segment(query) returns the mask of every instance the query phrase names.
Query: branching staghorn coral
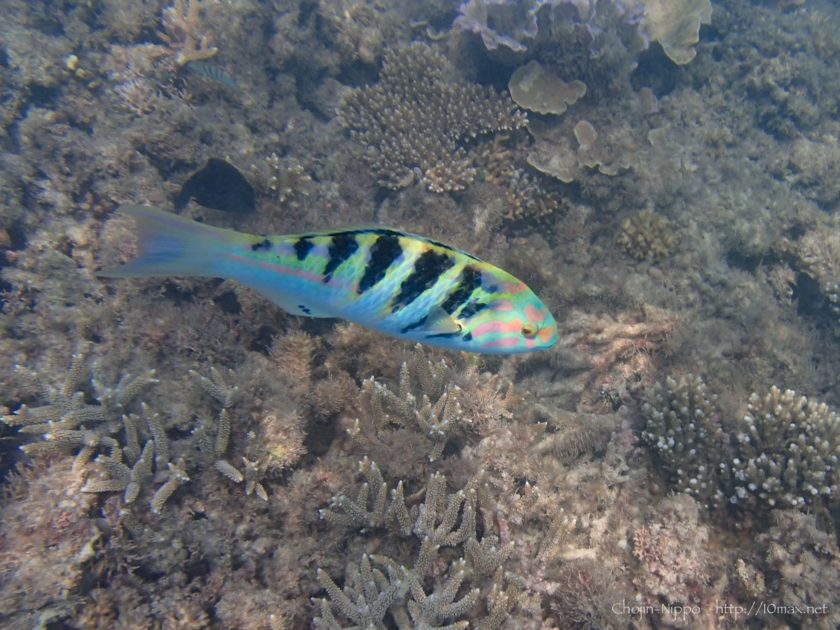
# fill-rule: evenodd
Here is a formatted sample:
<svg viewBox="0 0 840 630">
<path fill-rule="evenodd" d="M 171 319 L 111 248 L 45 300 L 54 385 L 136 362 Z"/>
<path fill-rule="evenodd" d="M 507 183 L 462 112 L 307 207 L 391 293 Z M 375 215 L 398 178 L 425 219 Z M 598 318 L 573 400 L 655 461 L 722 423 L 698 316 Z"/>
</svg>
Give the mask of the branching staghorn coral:
<svg viewBox="0 0 840 630">
<path fill-rule="evenodd" d="M 214 468 L 225 477 L 238 484 L 244 481 L 246 495 L 254 494 L 265 501 L 269 500 L 268 495 L 260 480 L 263 470 L 259 461 L 251 461 L 243 456 L 244 473 L 226 459 L 230 439 L 231 421 L 229 411 L 239 400 L 241 395 L 238 386 L 230 386 L 222 372 L 215 367 L 211 367 L 209 377 L 203 376 L 190 369 L 190 374 L 202 389 L 221 406 L 216 419 L 216 427 L 215 436 L 209 436 L 203 426 L 198 432 L 199 448 L 205 460 L 211 461 Z"/>
<path fill-rule="evenodd" d="M 193 61 L 208 59 L 218 54 L 218 49 L 210 45 L 210 38 L 208 34 L 200 31 L 202 16 L 206 9 L 208 0 L 174 0 L 173 5 L 164 9 L 162 15 L 164 31 L 158 34 L 173 50 L 177 50 L 175 57 L 176 63 L 181 66 Z M 216 0 L 209 0 L 210 4 Z"/>
<path fill-rule="evenodd" d="M 431 361 L 421 346 L 416 346 L 410 358 L 401 365 L 397 390 L 392 389 L 371 377 L 364 382 L 361 388 L 360 399 L 363 414 L 361 419 L 356 418 L 348 432 L 353 439 L 361 442 L 374 441 L 388 431 L 396 429 L 411 430 L 419 429 L 429 446 L 429 461 L 440 459 L 448 442 L 493 419 L 512 417 L 509 408 L 512 403 L 510 384 L 499 377 L 479 373 L 473 366 L 462 371 L 444 359 Z"/>
<path fill-rule="evenodd" d="M 140 403 L 141 415 L 130 413 L 128 409 L 144 388 L 156 382 L 153 369 L 135 377 L 124 374 L 114 386 L 103 386 L 102 379 L 92 375 L 88 359 L 92 345 L 86 344 L 74 355 L 63 384 L 56 390 L 39 383 L 49 404 L 29 409 L 25 404 L 14 414 L 1 419 L 8 424 L 20 427 L 21 433 L 41 433 L 44 441 L 26 444 L 22 448 L 28 454 L 52 450 L 77 451 L 73 469 L 81 471 L 99 450 L 93 466 L 102 474 L 89 477 L 79 491 L 87 493 L 122 492 L 125 505 L 134 503 L 145 484 L 153 481 L 162 484 L 150 500 L 151 509 L 158 514 L 166 501 L 180 485 L 189 480 L 182 462 L 174 466 L 170 461 L 169 441 L 160 416 L 144 403 Z M 85 390 L 89 386 L 93 389 L 98 405 L 85 403 Z M 29 374 L 38 383 L 39 375 Z M 116 437 L 122 431 L 123 443 Z M 145 439 L 141 445 L 141 434 Z"/>
<path fill-rule="evenodd" d="M 355 500 L 343 495 L 333 496 L 330 508 L 320 510 L 321 518 L 331 523 L 353 528 L 387 528 L 402 536 L 414 535 L 436 546 L 454 546 L 476 537 L 476 491 L 477 477 L 465 488 L 447 496 L 445 477 L 438 473 L 432 475 L 427 483 L 424 502 L 410 509 L 406 506 L 402 480 L 390 492 L 377 465 L 366 458 L 359 463 L 359 471 L 368 480 L 362 484 Z"/>
<path fill-rule="evenodd" d="M 475 179 L 476 171 L 468 145 L 478 137 L 522 127 L 526 116 L 517 110 L 510 98 L 491 89 L 453 79 L 453 70 L 445 58 L 433 49 L 423 44 L 412 45 L 387 51 L 384 56 L 380 80 L 376 85 L 352 90 L 346 96 L 339 110 L 340 121 L 362 145 L 363 155 L 381 186 L 394 189 L 406 188 L 419 178 L 432 192 L 462 190 Z"/>
<path fill-rule="evenodd" d="M 161 484 L 148 502 L 154 514 L 159 514 L 167 501 L 182 484 L 189 480 L 183 460 L 174 465 L 170 461 L 169 441 L 159 414 L 151 412 L 146 404 L 142 403 L 142 414 L 145 421 L 146 433 L 151 437 L 145 440 L 141 451 L 139 446 L 140 442 L 140 434 L 138 430 L 138 417 L 132 414 L 123 416 L 123 424 L 125 445 L 121 448 L 117 443 L 111 450 L 110 456 L 100 455 L 95 460 L 96 466 L 104 476 L 89 478 L 80 491 L 94 493 L 123 492 L 123 502 L 127 505 L 134 503 L 146 483 L 153 482 Z"/>
<path fill-rule="evenodd" d="M 43 441 L 26 443 L 22 448 L 29 455 L 41 451 L 64 450 L 77 452 L 76 468 L 78 469 L 90 460 L 99 449 L 117 449 L 117 442 L 112 436 L 120 430 L 126 422 L 131 423 L 131 419 L 125 420 L 128 409 L 146 386 L 156 383 L 154 370 L 148 370 L 137 376 L 123 375 L 118 382 L 111 386 L 104 386 L 102 376 L 91 375 L 90 354 L 92 345 L 85 343 L 74 353 L 63 382 L 59 387 L 53 387 L 45 383 L 42 376 L 17 365 L 16 370 L 30 380 L 47 404 L 36 407 L 23 405 L 12 414 L 0 418 L 7 425 L 19 428 L 20 433 L 41 435 Z M 86 389 L 92 387 L 97 404 L 86 403 Z"/>
<path fill-rule="evenodd" d="M 350 431 L 351 436 L 358 439 L 364 439 L 391 426 L 418 427 L 431 444 L 429 460 L 434 461 L 441 456 L 448 439 L 458 431 L 462 418 L 462 413 L 458 398 L 459 388 L 450 382 L 441 387 L 442 377 L 450 368 L 443 362 L 436 365 L 416 361 L 411 363 L 421 372 L 415 382 L 426 382 L 429 388 L 421 387 L 419 396 L 412 392 L 418 391 L 412 383 L 411 370 L 405 361 L 401 367 L 398 388 L 396 392 L 371 377 L 364 382 L 361 389 L 361 395 L 368 412 L 364 417 L 364 425 L 357 419 Z"/>
<path fill-rule="evenodd" d="M 330 509 L 318 510 L 321 518 L 331 523 L 352 528 L 378 528 L 387 527 L 404 536 L 412 534 L 413 522 L 404 501 L 404 494 L 402 481 L 393 489 L 389 491 L 376 463 L 366 458 L 359 463 L 359 471 L 368 480 L 362 484 L 355 500 L 343 495 L 334 496 L 331 501 Z M 390 502 L 386 501 L 390 496 Z"/>
<path fill-rule="evenodd" d="M 403 597 L 408 587 L 405 581 L 402 571 L 390 562 L 383 566 L 388 575 L 375 566 L 376 562 L 369 554 L 363 554 L 359 564 L 348 564 L 344 589 L 339 588 L 325 571 L 318 569 L 318 581 L 330 597 L 320 599 L 320 616 L 314 620 L 314 627 L 330 630 L 342 627 L 335 618 L 331 607 L 335 606 L 341 615 L 354 622 L 358 628 L 385 628 L 383 620 L 390 606 L 399 598 Z"/>
<path fill-rule="evenodd" d="M 433 474 L 426 484 L 424 503 L 407 508 L 401 482 L 390 492 L 376 464 L 365 458 L 358 467 L 367 480 L 361 487 L 356 500 L 341 495 L 332 499 L 331 508 L 319 511 L 322 519 L 342 526 L 363 529 L 384 528 L 401 537 L 413 536 L 420 541 L 413 567 L 409 568 L 384 555 L 364 557 L 359 565 L 350 564 L 344 590 L 340 590 L 324 571 L 319 570 L 318 579 L 332 601 L 321 601 L 321 616 L 315 620 L 316 627 L 341 628 L 333 612 L 333 605 L 346 618 L 356 622 L 375 607 L 376 611 L 371 627 L 380 628 L 386 613 L 390 613 L 399 628 L 466 628 L 468 622 L 460 621 L 441 626 L 466 614 L 475 607 L 483 590 L 487 587 L 485 605 L 488 615 L 476 626 L 488 630 L 498 628 L 518 601 L 521 591 L 516 580 L 504 574 L 502 567 L 510 552 L 510 546 L 498 546 L 498 536 L 486 533 L 479 542 L 476 527 L 478 475 L 458 492 L 446 493 L 446 480 L 442 474 Z M 445 577 L 441 572 L 442 546 L 457 554 L 450 562 Z M 436 578 L 431 594 L 427 593 L 426 578 L 431 574 Z M 369 572 L 370 578 L 360 584 L 357 576 Z M 387 570 L 388 578 L 382 570 L 371 567 L 375 564 Z M 461 588 L 467 579 L 471 588 Z M 382 602 L 388 602 L 382 611 Z"/>
</svg>

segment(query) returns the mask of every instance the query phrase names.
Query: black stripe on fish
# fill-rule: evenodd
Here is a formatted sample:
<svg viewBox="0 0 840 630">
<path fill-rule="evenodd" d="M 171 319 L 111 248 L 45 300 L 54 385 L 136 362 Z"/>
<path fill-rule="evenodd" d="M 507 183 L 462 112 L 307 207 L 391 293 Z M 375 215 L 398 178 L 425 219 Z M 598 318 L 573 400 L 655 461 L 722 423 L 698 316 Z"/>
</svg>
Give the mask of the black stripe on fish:
<svg viewBox="0 0 840 630">
<path fill-rule="evenodd" d="M 399 293 L 391 304 L 392 314 L 410 304 L 424 292 L 433 286 L 442 275 L 455 264 L 455 260 L 450 256 L 444 253 L 439 253 L 430 249 L 421 254 L 416 260 L 411 274 L 402 281 Z"/>
<path fill-rule="evenodd" d="M 412 330 L 422 326 L 425 324 L 429 316 L 427 315 L 414 322 L 406 326 L 400 330 L 400 334 L 405 334 Z"/>
<path fill-rule="evenodd" d="M 304 261 L 310 251 L 314 245 L 310 239 L 309 241 L 309 237 L 300 237 L 293 245 L 296 255 L 298 261 Z"/>
<path fill-rule="evenodd" d="M 264 238 L 262 241 L 252 244 L 251 250 L 256 252 L 257 251 L 270 250 L 272 246 L 271 242 L 268 238 Z"/>
<path fill-rule="evenodd" d="M 332 236 L 328 251 L 329 259 L 323 271 L 324 277 L 322 282 L 326 283 L 332 279 L 332 273 L 358 250 L 359 244 L 351 233 L 337 233 Z"/>
<path fill-rule="evenodd" d="M 458 314 L 459 319 L 467 319 L 489 306 L 487 303 L 479 302 L 477 299 L 465 305 L 462 309 Z"/>
<path fill-rule="evenodd" d="M 399 242 L 399 237 L 393 233 L 388 234 L 380 234 L 371 246 L 369 260 L 357 287 L 357 294 L 362 294 L 384 278 L 388 269 L 402 254 L 403 250 Z"/>
<path fill-rule="evenodd" d="M 458 254 L 464 255 L 469 258 L 478 262 L 481 262 L 481 260 L 473 255 L 465 251 L 457 249 L 450 245 L 432 239 L 424 238 L 424 240 L 430 244 L 448 251 Z"/>
<path fill-rule="evenodd" d="M 461 330 L 457 331 L 449 332 L 445 333 L 441 333 L 429 334 L 425 336 L 426 339 L 443 338 L 452 338 L 461 335 Z"/>
<path fill-rule="evenodd" d="M 448 314 L 452 315 L 455 311 L 469 300 L 475 290 L 481 286 L 481 272 L 472 266 L 466 265 L 462 271 L 457 285 L 441 305 L 441 308 Z"/>
</svg>

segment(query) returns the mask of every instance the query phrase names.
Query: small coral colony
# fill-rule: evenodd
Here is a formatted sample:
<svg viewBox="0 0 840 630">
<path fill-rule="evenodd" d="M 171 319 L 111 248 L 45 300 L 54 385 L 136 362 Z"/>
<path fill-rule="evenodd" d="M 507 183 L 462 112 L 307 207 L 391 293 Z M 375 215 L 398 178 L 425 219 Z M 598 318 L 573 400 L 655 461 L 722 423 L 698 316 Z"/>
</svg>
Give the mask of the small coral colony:
<svg viewBox="0 0 840 630">
<path fill-rule="evenodd" d="M 157 0 L 62 4 L 10 0 L 0 30 L 0 344 L 0 626 L 65 628 L 836 628 L 840 622 L 840 390 L 840 224 L 840 13 L 833 3 L 742 0 L 270 0 Z"/>
</svg>

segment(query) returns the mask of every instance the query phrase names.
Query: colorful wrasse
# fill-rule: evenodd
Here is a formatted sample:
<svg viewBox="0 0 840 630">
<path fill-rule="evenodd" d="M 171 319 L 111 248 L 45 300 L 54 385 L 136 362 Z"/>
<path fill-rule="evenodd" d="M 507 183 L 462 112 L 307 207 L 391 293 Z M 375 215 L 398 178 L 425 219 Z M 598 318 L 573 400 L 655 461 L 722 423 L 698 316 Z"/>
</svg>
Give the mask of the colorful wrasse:
<svg viewBox="0 0 840 630">
<path fill-rule="evenodd" d="M 391 336 L 460 351 L 501 354 L 535 351 L 551 347 L 557 340 L 556 322 L 544 304 L 524 283 L 500 269 L 458 249 L 422 237 L 387 228 L 347 229 L 291 235 L 257 236 L 206 225 L 151 207 L 133 206 L 119 210 L 135 220 L 138 230 L 138 256 L 127 264 L 100 272 L 105 277 L 200 276 L 230 278 L 254 289 L 290 313 L 302 316 L 343 318 Z"/>
</svg>

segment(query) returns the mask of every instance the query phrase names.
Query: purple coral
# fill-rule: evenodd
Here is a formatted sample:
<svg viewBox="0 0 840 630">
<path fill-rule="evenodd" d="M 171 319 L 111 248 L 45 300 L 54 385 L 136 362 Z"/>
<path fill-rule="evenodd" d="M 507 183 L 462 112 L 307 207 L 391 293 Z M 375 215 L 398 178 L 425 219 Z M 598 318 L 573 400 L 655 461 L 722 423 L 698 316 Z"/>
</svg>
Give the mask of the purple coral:
<svg viewBox="0 0 840 630">
<path fill-rule="evenodd" d="M 564 22 L 585 29 L 593 39 L 601 32 L 603 25 L 599 26 L 605 16 L 615 18 L 621 23 L 636 25 L 640 23 L 644 8 L 641 0 L 468 0 L 459 6 L 459 16 L 455 19 L 453 27 L 480 35 L 486 49 L 491 51 L 504 47 L 516 53 L 524 52 L 538 36 L 541 22 L 548 21 L 553 27 Z"/>
<path fill-rule="evenodd" d="M 480 35 L 487 50 L 496 50 L 501 45 L 515 52 L 523 52 L 528 48 L 528 43 L 536 37 L 538 31 L 537 14 L 543 3 L 538 0 L 468 0 L 459 7 L 459 15 L 454 22 L 454 26 L 465 31 L 476 33 Z"/>
</svg>

